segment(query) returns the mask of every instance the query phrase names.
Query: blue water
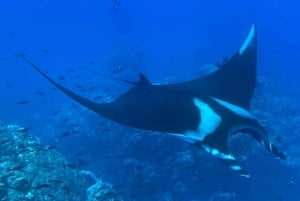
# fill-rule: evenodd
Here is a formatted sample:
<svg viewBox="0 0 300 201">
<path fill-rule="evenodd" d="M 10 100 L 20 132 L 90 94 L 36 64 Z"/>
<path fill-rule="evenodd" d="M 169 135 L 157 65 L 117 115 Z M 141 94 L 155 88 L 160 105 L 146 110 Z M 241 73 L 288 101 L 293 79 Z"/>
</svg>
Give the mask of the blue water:
<svg viewBox="0 0 300 201">
<path fill-rule="evenodd" d="M 300 168 L 298 143 L 300 143 L 299 116 L 300 84 L 299 80 L 300 70 L 300 16 L 299 11 L 300 3 L 291 0 L 283 1 L 203 1 L 191 0 L 175 1 L 139 0 L 141 1 L 121 0 L 119 8 L 114 9 L 113 0 L 100 1 L 92 0 L 81 1 L 77 0 L 9 1 L 2 0 L 0 6 L 0 120 L 30 128 L 31 133 L 39 137 L 44 144 L 52 144 L 80 169 L 90 169 L 100 177 L 117 186 L 127 200 L 158 200 L 167 195 L 178 201 L 208 200 L 220 191 L 236 195 L 226 200 L 268 200 L 281 200 L 296 201 L 300 200 L 299 168 Z M 53 87 L 14 55 L 24 53 L 42 69 L 57 80 L 62 76 L 61 83 L 88 98 L 93 98 L 99 95 L 113 98 L 122 93 L 127 87 L 104 76 L 92 74 L 81 68 L 87 68 L 107 75 L 119 65 L 124 69 L 118 76 L 128 79 L 137 79 L 138 73 L 143 72 L 152 82 L 179 81 L 195 78 L 202 74 L 201 67 L 206 64 L 216 63 L 233 54 L 242 43 L 253 23 L 258 27 L 258 77 L 265 77 L 270 84 L 261 90 L 256 102 L 264 102 L 264 94 L 269 97 L 261 109 L 272 115 L 265 116 L 270 132 L 277 132 L 283 138 L 284 146 L 291 156 L 288 162 L 280 161 L 254 143 L 246 146 L 250 151 L 238 146 L 236 152 L 246 151 L 250 158 L 245 162 L 253 176 L 249 179 L 242 178 L 233 173 L 213 158 L 203 153 L 188 144 L 172 137 L 132 129 L 118 125 L 93 114 L 72 101 Z M 60 137 L 65 131 L 74 132 L 70 137 Z M 29 100 L 30 104 L 22 105 L 16 103 L 22 100 Z M 292 186 L 288 183 L 292 181 L 296 181 Z"/>
</svg>

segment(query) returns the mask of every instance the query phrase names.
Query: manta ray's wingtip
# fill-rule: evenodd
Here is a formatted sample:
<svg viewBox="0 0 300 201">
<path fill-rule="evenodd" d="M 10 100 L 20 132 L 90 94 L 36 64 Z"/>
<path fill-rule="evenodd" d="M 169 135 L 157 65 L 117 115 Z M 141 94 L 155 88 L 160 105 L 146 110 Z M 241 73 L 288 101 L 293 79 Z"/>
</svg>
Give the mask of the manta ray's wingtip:
<svg viewBox="0 0 300 201">
<path fill-rule="evenodd" d="M 257 36 L 256 25 L 254 24 L 253 23 L 246 39 L 243 44 L 239 50 L 239 54 L 241 55 L 245 53 L 244 52 L 248 49 L 251 49 L 256 47 Z"/>
</svg>

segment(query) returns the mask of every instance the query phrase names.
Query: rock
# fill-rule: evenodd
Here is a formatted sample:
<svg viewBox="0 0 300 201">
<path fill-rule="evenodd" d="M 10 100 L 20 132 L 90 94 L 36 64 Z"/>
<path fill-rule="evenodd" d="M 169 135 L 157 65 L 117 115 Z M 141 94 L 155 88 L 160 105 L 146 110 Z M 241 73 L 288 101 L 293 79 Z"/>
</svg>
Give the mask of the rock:
<svg viewBox="0 0 300 201">
<path fill-rule="evenodd" d="M 30 183 L 24 175 L 20 174 L 21 175 L 13 175 L 7 178 L 8 188 L 11 188 L 17 190 L 21 192 L 27 192 L 30 188 L 31 184 Z"/>
<path fill-rule="evenodd" d="M 236 201 L 238 200 L 237 197 L 236 193 L 227 191 L 227 190 L 216 191 L 210 198 L 209 201 Z"/>
<path fill-rule="evenodd" d="M 18 201 L 22 200 L 31 201 L 84 201 L 88 196 L 88 200 L 95 201 L 99 200 L 104 201 L 122 201 L 122 197 L 113 189 L 112 185 L 97 179 L 96 185 L 94 180 L 93 173 L 86 171 L 80 172 L 69 167 L 67 162 L 63 156 L 54 149 L 50 149 L 46 146 L 41 144 L 39 139 L 29 134 L 27 129 L 14 125 L 6 125 L 0 122 L 0 201 Z"/>
<path fill-rule="evenodd" d="M 87 201 L 123 201 L 123 199 L 119 193 L 115 190 L 114 190 L 112 185 L 104 182 L 102 180 L 98 179 L 98 180 L 94 185 L 90 186 L 87 190 Z"/>
</svg>

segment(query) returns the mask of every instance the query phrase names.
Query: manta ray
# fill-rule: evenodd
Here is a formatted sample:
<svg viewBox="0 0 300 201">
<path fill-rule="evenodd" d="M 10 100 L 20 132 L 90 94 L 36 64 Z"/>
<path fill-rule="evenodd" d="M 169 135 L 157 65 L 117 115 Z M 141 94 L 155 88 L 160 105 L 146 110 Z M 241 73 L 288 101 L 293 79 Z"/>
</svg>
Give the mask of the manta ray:
<svg viewBox="0 0 300 201">
<path fill-rule="evenodd" d="M 110 120 L 127 126 L 145 130 L 156 131 L 181 137 L 214 156 L 220 160 L 242 176 L 249 177 L 248 171 L 240 165 L 232 153 L 229 144 L 229 138 L 239 133 L 251 134 L 257 142 L 281 159 L 285 159 L 285 154 L 272 144 L 265 129 L 249 111 L 252 98 L 256 84 L 257 46 L 257 33 L 256 26 L 252 25 L 251 29 L 245 41 L 235 54 L 215 71 L 205 76 L 195 79 L 177 83 L 160 85 L 152 84 L 144 74 L 140 74 L 138 82 L 123 80 L 132 86 L 127 91 L 111 102 L 105 103 L 96 103 L 81 96 L 68 89 L 57 82 L 42 71 L 39 67 L 34 64 L 24 55 L 21 56 L 29 65 L 61 91 L 68 96 L 85 107 Z"/>
</svg>

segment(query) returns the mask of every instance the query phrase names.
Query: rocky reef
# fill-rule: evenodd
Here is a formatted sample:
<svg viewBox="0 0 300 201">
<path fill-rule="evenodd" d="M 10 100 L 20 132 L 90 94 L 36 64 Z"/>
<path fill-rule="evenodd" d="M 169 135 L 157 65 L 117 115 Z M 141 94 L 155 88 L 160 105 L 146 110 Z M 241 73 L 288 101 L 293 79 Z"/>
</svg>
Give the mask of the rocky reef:
<svg viewBox="0 0 300 201">
<path fill-rule="evenodd" d="M 112 185 L 105 182 L 95 176 L 92 172 L 86 171 L 80 171 L 72 168 L 61 154 L 55 150 L 55 147 L 41 144 L 39 139 L 29 134 L 26 128 L 23 128 L 16 125 L 6 125 L 0 121 L 0 197 L 1 201 L 81 201 L 123 201 L 122 196 L 114 189 Z"/>
</svg>

